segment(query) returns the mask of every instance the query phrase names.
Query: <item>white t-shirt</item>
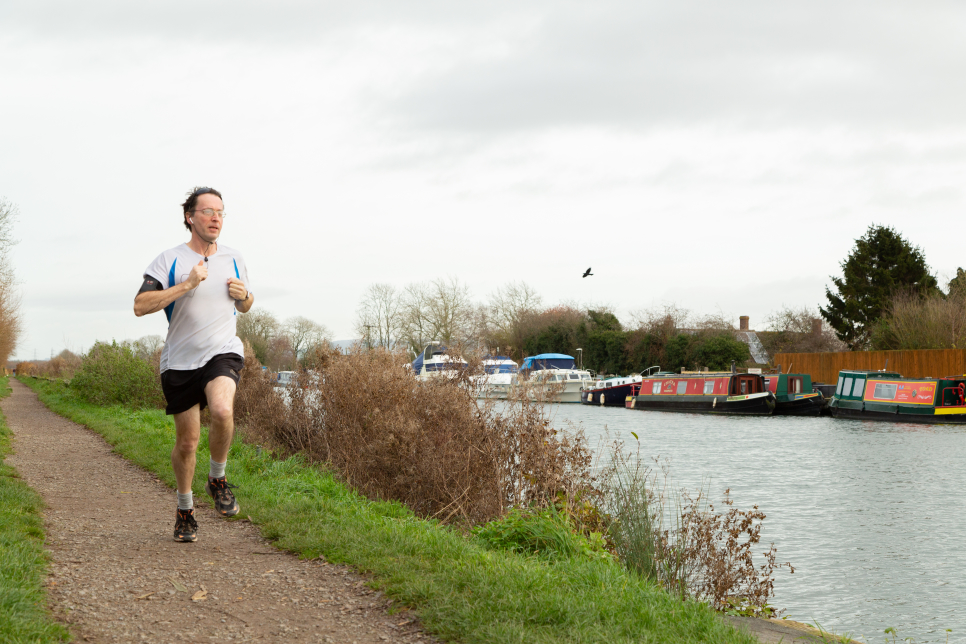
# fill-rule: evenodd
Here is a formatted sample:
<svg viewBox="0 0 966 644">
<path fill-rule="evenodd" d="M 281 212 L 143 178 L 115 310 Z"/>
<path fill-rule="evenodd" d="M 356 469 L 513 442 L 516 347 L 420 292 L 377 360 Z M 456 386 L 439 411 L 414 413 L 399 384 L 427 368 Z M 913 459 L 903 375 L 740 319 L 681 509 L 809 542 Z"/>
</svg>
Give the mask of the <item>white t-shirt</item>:
<svg viewBox="0 0 966 644">
<path fill-rule="evenodd" d="M 236 315 L 235 302 L 228 293 L 228 278 L 237 277 L 251 291 L 245 262 L 239 252 L 219 243 L 216 251 L 207 258 L 208 277 L 199 286 L 168 305 L 164 310 L 169 322 L 167 337 L 161 354 L 160 371 L 197 369 L 203 366 L 214 356 L 225 353 L 235 353 L 244 358 L 243 344 L 236 334 Z M 191 270 L 204 256 L 194 251 L 185 243 L 161 253 L 145 270 L 145 277 L 149 276 L 159 281 L 162 286 L 169 288 L 187 280 Z"/>
</svg>

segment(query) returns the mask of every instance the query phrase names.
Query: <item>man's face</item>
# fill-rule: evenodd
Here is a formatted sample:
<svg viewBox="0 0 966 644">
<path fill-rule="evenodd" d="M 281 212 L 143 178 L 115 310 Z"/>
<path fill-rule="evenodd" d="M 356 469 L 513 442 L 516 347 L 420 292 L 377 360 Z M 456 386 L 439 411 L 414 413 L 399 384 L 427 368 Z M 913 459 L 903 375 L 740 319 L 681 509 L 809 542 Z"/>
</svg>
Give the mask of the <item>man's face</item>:
<svg viewBox="0 0 966 644">
<path fill-rule="evenodd" d="M 199 196 L 194 211 L 187 214 L 193 221 L 193 228 L 201 239 L 211 244 L 219 237 L 223 224 L 223 218 L 218 213 L 224 210 L 222 199 L 213 194 L 207 193 Z M 207 208 L 217 212 L 211 216 L 206 216 L 202 211 Z"/>
</svg>

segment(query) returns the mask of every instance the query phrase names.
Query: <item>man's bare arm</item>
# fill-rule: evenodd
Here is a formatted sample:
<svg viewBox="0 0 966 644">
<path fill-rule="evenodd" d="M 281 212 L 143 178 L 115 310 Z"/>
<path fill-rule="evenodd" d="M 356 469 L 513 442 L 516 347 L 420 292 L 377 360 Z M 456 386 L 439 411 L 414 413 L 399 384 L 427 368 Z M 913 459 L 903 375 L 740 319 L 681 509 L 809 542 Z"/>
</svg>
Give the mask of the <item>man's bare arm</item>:
<svg viewBox="0 0 966 644">
<path fill-rule="evenodd" d="M 235 307 L 239 312 L 244 313 L 252 308 L 254 301 L 254 295 L 248 291 L 244 283 L 239 278 L 229 278 L 228 281 L 229 296 L 235 300 Z"/>
<path fill-rule="evenodd" d="M 195 288 L 207 278 L 207 269 L 201 260 L 198 265 L 193 267 L 186 281 L 164 290 L 142 292 L 137 295 L 134 302 L 134 313 L 138 317 L 159 311 Z"/>
</svg>

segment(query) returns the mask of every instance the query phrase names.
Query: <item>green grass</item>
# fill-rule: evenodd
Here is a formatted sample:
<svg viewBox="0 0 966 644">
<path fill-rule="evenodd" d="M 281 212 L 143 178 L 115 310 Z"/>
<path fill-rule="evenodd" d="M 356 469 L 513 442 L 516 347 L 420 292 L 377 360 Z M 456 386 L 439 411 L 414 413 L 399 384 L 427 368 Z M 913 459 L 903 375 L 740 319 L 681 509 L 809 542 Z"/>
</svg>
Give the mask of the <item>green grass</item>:
<svg viewBox="0 0 966 644">
<path fill-rule="evenodd" d="M 758 640 L 734 630 L 705 605 L 677 600 L 656 586 L 611 561 L 581 557 L 552 559 L 515 554 L 486 547 L 482 542 L 432 521 L 419 519 L 400 503 L 371 501 L 353 492 L 326 472 L 295 458 L 279 460 L 253 446 L 236 441 L 229 458 L 228 477 L 236 485 L 243 516 L 248 515 L 278 547 L 309 558 L 323 555 L 330 561 L 347 564 L 372 575 L 371 585 L 414 610 L 428 630 L 443 638 L 468 642 L 701 642 L 753 644 Z M 173 442 L 173 422 L 160 411 L 95 406 L 81 401 L 61 383 L 25 379 L 25 383 L 35 390 L 50 409 L 103 435 L 117 452 L 174 485 L 169 458 Z M 202 495 L 206 469 L 199 466 L 194 485 L 195 494 Z M 204 434 L 198 462 L 205 462 L 207 446 Z"/>
<path fill-rule="evenodd" d="M 46 608 L 46 594 L 43 582 L 47 566 L 47 558 L 43 548 L 45 536 L 41 514 L 43 502 L 39 495 L 20 480 L 15 469 L 0 461 L 0 642 L 60 642 L 69 640 L 67 629 L 55 622 Z M 0 414 L 0 459 L 11 452 L 11 433 L 1 412 Z M 8 380 L 4 376 L 0 380 L 0 398 L 8 396 Z"/>
</svg>

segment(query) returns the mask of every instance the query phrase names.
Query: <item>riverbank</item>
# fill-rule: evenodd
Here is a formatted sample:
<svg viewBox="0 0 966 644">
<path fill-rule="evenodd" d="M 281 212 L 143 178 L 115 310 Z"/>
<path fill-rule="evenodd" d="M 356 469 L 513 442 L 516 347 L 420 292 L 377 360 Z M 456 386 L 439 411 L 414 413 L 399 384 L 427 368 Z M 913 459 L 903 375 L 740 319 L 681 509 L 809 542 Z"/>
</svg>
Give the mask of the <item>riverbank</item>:
<svg viewBox="0 0 966 644">
<path fill-rule="evenodd" d="M 308 558 L 346 564 L 367 575 L 369 586 L 410 610 L 428 632 L 442 638 L 473 642 L 588 642 L 629 641 L 755 643 L 753 636 L 738 631 L 703 604 L 680 601 L 611 562 L 575 559 L 552 561 L 487 549 L 472 538 L 437 523 L 419 519 L 400 504 L 367 500 L 351 491 L 326 472 L 306 465 L 296 458 L 279 460 L 255 446 L 238 441 L 233 447 L 229 470 L 245 514 L 277 548 Z M 78 401 L 62 383 L 27 380 L 50 409 L 101 434 L 116 452 L 154 474 L 166 485 L 173 485 L 169 461 L 172 425 L 161 411 L 137 411 L 121 407 L 98 407 Z M 202 471 L 195 480 L 195 498 L 204 498 Z M 202 462 L 207 447 L 204 436 L 200 452 Z"/>
</svg>

